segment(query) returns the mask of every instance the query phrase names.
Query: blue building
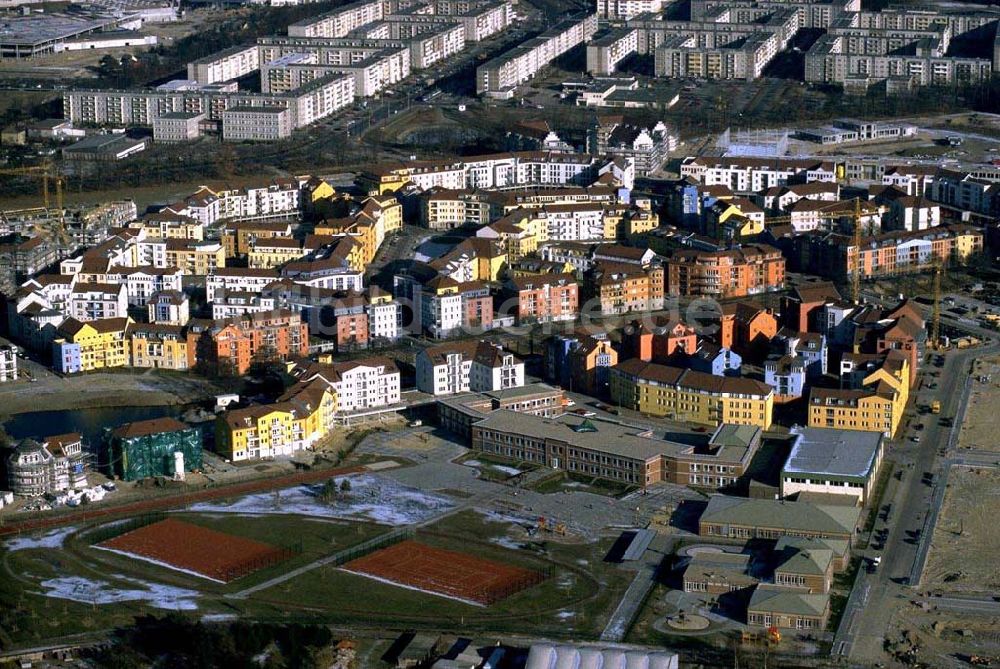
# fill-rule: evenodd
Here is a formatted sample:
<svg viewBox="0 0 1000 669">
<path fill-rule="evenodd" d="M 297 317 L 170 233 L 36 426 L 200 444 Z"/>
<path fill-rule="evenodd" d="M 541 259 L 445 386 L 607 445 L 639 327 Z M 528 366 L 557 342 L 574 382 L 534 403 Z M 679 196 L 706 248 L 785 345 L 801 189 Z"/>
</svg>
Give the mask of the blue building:
<svg viewBox="0 0 1000 669">
<path fill-rule="evenodd" d="M 801 357 L 790 355 L 770 356 L 765 362 L 764 369 L 764 382 L 774 388 L 776 401 L 788 401 L 802 397 L 806 386 L 806 374 L 805 363 Z"/>
<path fill-rule="evenodd" d="M 788 328 L 781 328 L 774 339 L 777 344 L 777 354 L 794 356 L 799 358 L 803 361 L 808 378 L 813 379 L 821 377 L 827 373 L 828 362 L 828 348 L 826 335 L 808 332 L 797 332 Z"/>
<path fill-rule="evenodd" d="M 82 366 L 81 349 L 80 344 L 67 342 L 64 340 L 58 340 L 52 344 L 52 357 L 53 367 L 59 374 L 74 374 L 82 371 Z"/>
<path fill-rule="evenodd" d="M 688 363 L 691 369 L 717 376 L 740 376 L 742 359 L 740 355 L 728 348 L 724 348 L 709 342 L 703 342 L 698 349 L 690 358 Z"/>
</svg>

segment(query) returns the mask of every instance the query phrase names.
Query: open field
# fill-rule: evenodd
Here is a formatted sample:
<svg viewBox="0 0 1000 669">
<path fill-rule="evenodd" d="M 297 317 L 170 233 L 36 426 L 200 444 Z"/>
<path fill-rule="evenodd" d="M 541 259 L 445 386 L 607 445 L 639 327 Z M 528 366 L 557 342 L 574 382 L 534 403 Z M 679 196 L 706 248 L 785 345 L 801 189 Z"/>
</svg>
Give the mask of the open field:
<svg viewBox="0 0 1000 669">
<path fill-rule="evenodd" d="M 226 583 L 176 569 L 185 551 L 158 553 L 155 559 L 168 564 L 157 564 L 93 547 L 114 532 L 114 524 L 126 521 L 80 516 L 76 525 L 11 536 L 0 543 L 0 648 L 129 624 L 137 616 L 164 610 L 186 611 L 194 615 L 238 615 L 248 620 L 361 624 L 404 628 L 463 629 L 486 632 L 526 632 L 566 637 L 598 636 L 635 573 L 604 561 L 614 539 L 530 534 L 516 519 L 469 510 L 456 513 L 449 497 L 400 485 L 385 474 L 353 475 L 351 492 L 327 498 L 317 497 L 317 485 L 282 489 L 278 494 L 252 495 L 169 515 L 171 519 L 233 537 L 232 541 L 256 542 L 293 551 L 289 559 Z M 498 564 L 513 573 L 536 573 L 549 578 L 485 607 L 379 581 L 339 569 L 335 556 L 388 531 L 386 525 L 416 528 L 414 540 L 435 555 L 463 554 L 479 573 Z M 209 569 L 204 565 L 186 564 L 194 573 Z M 437 557 L 426 566 L 439 569 Z"/>
<path fill-rule="evenodd" d="M 98 408 L 124 406 L 158 406 L 166 404 L 184 404 L 210 397 L 223 390 L 210 380 L 189 374 L 163 373 L 151 370 L 137 373 L 99 373 L 62 377 L 50 372 L 40 372 L 38 365 L 31 364 L 30 372 L 37 381 L 30 381 L 27 377 L 17 381 L 0 385 L 0 414 L 9 415 L 55 408 L 64 409 Z"/>
<path fill-rule="evenodd" d="M 258 570 L 278 563 L 291 556 L 291 552 L 268 544 L 192 524 L 173 518 L 169 518 L 136 529 L 103 542 L 97 547 L 168 566 L 184 572 L 193 573 L 218 582 L 226 583 Z"/>
<path fill-rule="evenodd" d="M 959 447 L 963 448 L 1000 453 L 1000 441 L 996 438 L 1000 430 L 1000 414 L 997 410 L 997 402 L 1000 397 L 1000 356 L 976 360 L 974 375 L 991 375 L 991 381 L 985 384 L 974 382 L 965 418 L 960 430 Z"/>
<path fill-rule="evenodd" d="M 956 592 L 976 592 L 994 594 L 1000 592 L 1000 572 L 996 558 L 1000 553 L 1000 534 L 996 527 L 996 520 L 1000 515 L 1000 469 L 953 467 L 950 473 L 942 511 L 934 531 L 924 580 L 932 590 Z"/>
<path fill-rule="evenodd" d="M 346 572 L 355 573 L 460 600 L 483 605 L 488 605 L 537 584 L 544 578 L 540 573 L 461 553 L 432 547 L 415 541 L 404 541 L 349 562 L 342 567 Z"/>
</svg>

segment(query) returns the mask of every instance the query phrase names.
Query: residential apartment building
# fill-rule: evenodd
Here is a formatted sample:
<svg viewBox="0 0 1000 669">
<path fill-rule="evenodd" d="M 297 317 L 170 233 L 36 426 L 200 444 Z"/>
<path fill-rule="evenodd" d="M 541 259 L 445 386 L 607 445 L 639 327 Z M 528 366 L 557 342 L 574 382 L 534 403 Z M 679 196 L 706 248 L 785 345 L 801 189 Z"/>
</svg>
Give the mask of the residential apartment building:
<svg viewBox="0 0 1000 669">
<path fill-rule="evenodd" d="M 257 44 L 234 47 L 191 62 L 187 64 L 187 78 L 197 82 L 203 86 L 238 79 L 250 74 L 259 69 L 261 64 Z"/>
<path fill-rule="evenodd" d="M 733 377 L 721 377 L 692 370 L 644 362 L 639 359 L 631 359 L 620 363 L 610 370 L 609 383 L 611 399 L 618 405 L 648 415 L 669 417 L 676 420 L 716 425 L 723 423 L 742 425 L 754 425 L 766 430 L 771 426 L 774 400 L 774 389 L 764 383 L 750 379 Z"/>
<path fill-rule="evenodd" d="M 545 362 L 546 378 L 557 383 L 568 390 L 595 396 L 603 396 L 607 394 L 610 369 L 618 364 L 618 352 L 607 339 L 599 339 L 585 335 L 556 335 L 546 342 L 546 357 Z"/>
<path fill-rule="evenodd" d="M 378 166 L 361 173 L 358 178 L 358 185 L 371 193 L 394 192 L 411 183 L 424 191 L 436 187 L 448 189 L 522 189 L 530 187 L 545 187 L 588 186 L 606 175 L 625 188 L 632 189 L 634 185 L 634 165 L 628 160 L 613 161 L 584 154 L 556 152 L 515 152 L 464 157 L 445 161 L 416 161 Z"/>
<path fill-rule="evenodd" d="M 885 364 L 865 377 L 860 388 L 847 389 L 813 388 L 809 400 L 807 426 L 812 427 L 879 432 L 890 439 L 896 432 L 901 422 L 909 396 L 910 378 L 910 357 L 903 351 L 893 350 L 886 353 Z"/>
<path fill-rule="evenodd" d="M 15 445 L 6 462 L 7 482 L 8 489 L 18 496 L 31 497 L 60 493 L 67 490 L 86 486 L 87 460 L 82 448 L 82 437 L 78 434 L 67 434 L 46 438 L 40 442 L 33 439 L 23 439 Z"/>
<path fill-rule="evenodd" d="M 337 396 L 337 414 L 343 416 L 350 414 L 367 413 L 373 410 L 378 411 L 398 406 L 401 400 L 400 391 L 401 374 L 395 363 L 387 358 L 374 357 L 365 359 L 335 363 L 329 367 L 329 377 L 324 370 L 323 376 Z"/>
<path fill-rule="evenodd" d="M 769 246 L 753 244 L 731 250 L 711 252 L 692 250 L 679 251 L 667 259 L 667 290 L 669 294 L 691 297 L 709 297 L 724 298 L 748 296 L 783 289 L 785 280 L 785 259 L 779 250 Z"/>
<path fill-rule="evenodd" d="M 595 266 L 589 277 L 591 292 L 599 300 L 602 312 L 606 314 L 621 314 L 637 311 L 655 311 L 663 308 L 665 297 L 665 269 L 657 262 L 645 268 L 635 265 L 615 263 L 602 263 Z"/>
<path fill-rule="evenodd" d="M 127 329 L 132 321 L 126 317 L 105 319 L 83 322 L 71 317 L 65 319 L 56 329 L 52 349 L 53 366 L 60 374 L 69 374 L 128 366 L 130 358 L 127 340 Z"/>
<path fill-rule="evenodd" d="M 817 159 L 799 158 L 769 158 L 700 156 L 684 158 L 680 169 L 682 178 L 688 177 L 705 186 L 724 185 L 733 192 L 748 195 L 779 186 L 797 183 L 826 182 L 833 183 L 837 182 L 837 165 L 832 162 Z"/>
<path fill-rule="evenodd" d="M 229 461 L 235 462 L 291 455 L 300 450 L 310 449 L 321 439 L 327 435 L 332 427 L 337 405 L 337 395 L 322 382 L 311 382 L 293 388 L 275 403 L 267 405 L 255 405 L 242 409 L 228 411 L 216 420 L 216 447 L 218 452 Z"/>
<path fill-rule="evenodd" d="M 79 321 L 84 322 L 113 318 L 124 318 L 128 316 L 128 302 L 126 285 L 120 284 L 75 283 L 69 298 L 68 307 L 69 316 Z"/>
<path fill-rule="evenodd" d="M 525 382 L 524 373 L 524 363 L 511 353 L 505 351 L 500 347 L 485 341 L 463 341 L 432 346 L 418 353 L 416 359 L 416 385 L 420 391 L 437 396 L 462 393 L 471 391 L 480 393 L 506 390 L 523 386 Z"/>
<path fill-rule="evenodd" d="M 142 324 L 129 324 L 126 335 L 129 352 L 129 365 L 138 368 L 164 369 L 182 371 L 189 370 L 193 352 L 189 350 L 189 343 L 184 327 L 177 325 L 156 323 Z"/>
<path fill-rule="evenodd" d="M 843 280 L 855 272 L 855 262 L 860 260 L 861 278 L 890 276 L 927 270 L 937 263 L 947 266 L 964 264 L 982 252 L 984 247 L 984 229 L 962 224 L 939 226 L 925 230 L 891 232 L 864 238 L 860 251 L 855 251 L 852 236 L 834 233 L 821 233 L 797 237 L 792 245 L 795 268 L 808 267 L 810 272 L 826 278 Z"/>
<path fill-rule="evenodd" d="M 579 286 L 572 274 L 552 274 L 540 276 L 524 276 L 511 278 L 505 285 L 506 292 L 517 305 L 517 323 L 538 323 L 573 320 L 577 317 L 579 310 Z"/>
<path fill-rule="evenodd" d="M 245 374 L 255 358 L 266 360 L 278 359 L 283 360 L 306 356 L 308 352 L 308 325 L 302 321 L 299 314 L 286 309 L 276 309 L 272 311 L 247 314 L 236 318 L 219 321 L 191 321 L 187 330 L 189 341 L 189 352 L 194 354 L 196 364 L 213 373 L 240 375 Z"/>
<path fill-rule="evenodd" d="M 544 67 L 552 61 L 579 44 L 587 43 L 597 33 L 597 14 L 588 14 L 583 16 L 564 20 L 538 36 L 499 56 L 478 67 L 476 73 L 476 88 L 477 94 L 503 99 L 513 98 L 517 86 L 532 78 Z"/>
</svg>

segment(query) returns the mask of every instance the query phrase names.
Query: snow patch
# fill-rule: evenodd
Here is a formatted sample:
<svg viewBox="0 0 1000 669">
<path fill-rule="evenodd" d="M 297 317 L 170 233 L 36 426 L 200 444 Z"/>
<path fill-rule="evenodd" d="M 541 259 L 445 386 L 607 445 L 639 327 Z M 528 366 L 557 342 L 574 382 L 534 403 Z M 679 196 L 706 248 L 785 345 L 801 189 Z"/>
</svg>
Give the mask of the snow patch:
<svg viewBox="0 0 1000 669">
<path fill-rule="evenodd" d="M 76 531 L 77 527 L 69 527 L 51 531 L 46 534 L 39 536 L 28 536 L 9 539 L 5 544 L 6 548 L 11 552 L 20 550 L 50 548 L 62 548 L 65 538 Z"/>
<path fill-rule="evenodd" d="M 523 544 L 515 540 L 505 536 L 501 537 L 494 537 L 490 539 L 490 542 L 494 543 L 508 549 L 517 550 L 523 549 Z"/>
<path fill-rule="evenodd" d="M 47 590 L 44 594 L 49 597 L 69 600 L 87 604 L 109 604 L 130 601 L 145 601 L 155 608 L 173 610 L 196 610 L 198 593 L 194 591 L 160 584 L 146 582 L 136 579 L 121 577 L 126 581 L 142 586 L 142 589 L 127 589 L 117 588 L 105 581 L 87 579 L 82 577 L 73 576 L 50 579 L 41 582 L 41 586 Z"/>
<path fill-rule="evenodd" d="M 556 615 L 557 618 L 561 620 L 566 620 L 575 617 L 575 612 L 562 610 L 564 611 L 559 611 Z"/>
<path fill-rule="evenodd" d="M 349 480 L 351 489 L 328 502 L 322 500 L 319 496 L 323 484 L 307 485 L 280 490 L 278 494 L 264 493 L 245 496 L 230 502 L 205 502 L 189 506 L 190 511 L 233 513 L 252 515 L 289 514 L 330 518 L 354 518 L 394 526 L 418 524 L 455 508 L 453 502 L 444 496 L 409 487 L 391 478 L 367 474 L 337 477 L 338 481 Z"/>
<path fill-rule="evenodd" d="M 522 473 L 522 471 L 518 469 L 512 467 L 500 465 L 491 465 L 492 468 L 503 473 L 513 476 L 518 475 Z"/>
</svg>

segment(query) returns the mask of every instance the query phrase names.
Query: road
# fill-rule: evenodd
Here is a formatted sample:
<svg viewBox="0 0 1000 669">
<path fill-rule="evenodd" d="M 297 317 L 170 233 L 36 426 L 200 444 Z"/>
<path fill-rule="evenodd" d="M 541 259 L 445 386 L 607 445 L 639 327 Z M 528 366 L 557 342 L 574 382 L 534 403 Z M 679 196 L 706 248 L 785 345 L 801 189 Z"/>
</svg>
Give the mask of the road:
<svg viewBox="0 0 1000 669">
<path fill-rule="evenodd" d="M 882 502 L 892 506 L 887 520 L 881 520 L 876 529 L 885 527 L 888 531 L 881 564 L 875 573 L 860 572 L 836 637 L 832 653 L 860 662 L 884 661 L 883 642 L 885 633 L 895 609 L 913 595 L 912 588 L 919 582 L 946 484 L 946 471 L 956 460 L 950 457 L 968 398 L 965 388 L 972 359 L 1000 352 L 1000 345 L 994 344 L 987 347 L 948 353 L 938 381 L 939 387 L 932 391 L 925 389 L 915 393 L 915 405 L 924 404 L 934 397 L 942 402 L 941 416 L 928 415 L 922 419 L 925 426 L 919 443 L 905 440 L 894 444 L 891 453 L 903 475 L 901 482 L 894 479 Z M 954 417 L 953 427 L 941 426 L 939 418 Z M 933 474 L 933 484 L 929 484 L 924 472 Z M 939 449 L 945 450 L 946 458 L 939 460 Z M 870 550 L 864 555 L 873 557 L 879 551 Z M 854 593 L 868 591 L 867 599 Z"/>
</svg>

